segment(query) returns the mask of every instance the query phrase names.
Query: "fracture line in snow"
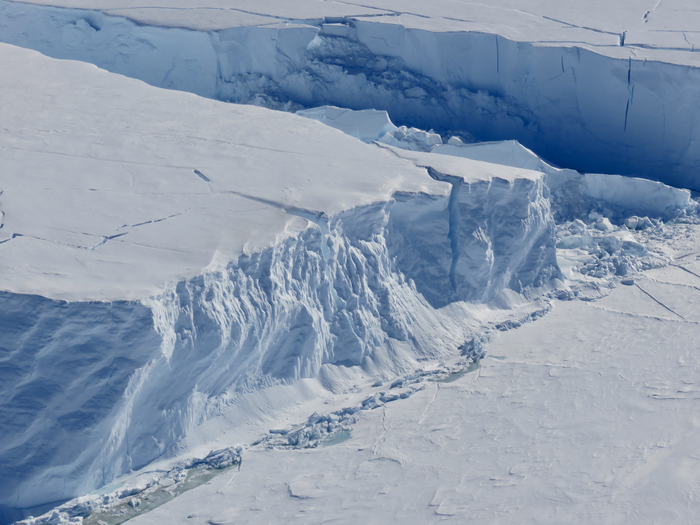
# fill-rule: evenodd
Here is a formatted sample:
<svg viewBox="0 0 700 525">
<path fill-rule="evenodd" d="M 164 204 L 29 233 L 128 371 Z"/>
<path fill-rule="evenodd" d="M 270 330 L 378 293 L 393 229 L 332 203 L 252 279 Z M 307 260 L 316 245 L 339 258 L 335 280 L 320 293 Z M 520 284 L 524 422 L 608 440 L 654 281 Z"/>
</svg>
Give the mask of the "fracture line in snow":
<svg viewBox="0 0 700 525">
<path fill-rule="evenodd" d="M 231 484 L 241 471 L 242 459 L 239 462 L 236 470 L 233 474 L 229 480 L 221 489 L 217 491 L 217 494 L 224 494 L 224 492 Z"/>
<path fill-rule="evenodd" d="M 688 41 L 687 37 L 686 32 L 682 31 L 681 33 L 683 36 L 683 37 L 687 44 L 691 46 L 691 52 L 693 52 L 695 47 L 695 45 Z"/>
<path fill-rule="evenodd" d="M 680 269 L 696 277 L 700 278 L 700 275 L 680 265 L 672 264 L 669 265 Z"/>
<path fill-rule="evenodd" d="M 32 239 L 78 249 L 93 251 L 102 246 L 107 242 L 113 239 L 126 235 L 128 232 L 122 233 L 110 236 L 102 236 L 102 240 L 97 244 L 93 246 L 83 246 L 59 241 L 30 235 L 15 233 L 9 238 L 0 241 L 1 245 L 13 239 L 20 237 L 24 237 Z"/>
<path fill-rule="evenodd" d="M 440 383 L 436 383 L 436 389 L 432 399 L 430 401 L 426 406 L 425 410 L 424 411 L 418 421 L 418 425 L 422 424 L 430 409 L 430 408 L 435 401 L 440 390 Z"/>
<path fill-rule="evenodd" d="M 676 322 L 680 323 L 684 322 L 686 323 L 700 325 L 700 322 L 690 320 L 683 318 L 683 321 L 676 319 L 670 318 L 666 318 L 645 314 L 631 312 L 625 311 L 603 306 L 597 305 L 591 302 L 587 302 L 586 304 L 591 307 L 600 310 L 612 313 L 634 317 L 643 318 L 657 321 L 666 322 Z"/>
<path fill-rule="evenodd" d="M 286 206 L 281 203 L 263 198 L 250 195 L 232 190 L 224 191 L 219 194 L 232 194 L 246 199 L 265 204 L 283 211 L 286 213 L 304 218 L 318 225 L 319 220 L 327 220 L 328 218 L 325 212 L 321 212 L 300 208 L 293 206 Z"/>
<path fill-rule="evenodd" d="M 432 18 L 428 16 L 415 13 L 398 11 L 394 10 L 385 10 L 384 13 L 377 15 L 372 16 L 399 16 L 405 14 L 414 16 L 422 18 Z M 380 11 L 375 7 L 349 2 L 338 1 L 339 5 L 340 4 L 356 7 L 361 7 L 366 9 L 370 9 L 376 11 Z M 357 15 L 350 15 L 351 18 Z"/>
<path fill-rule="evenodd" d="M 212 181 L 207 177 L 200 171 L 196 169 L 194 169 L 194 172 L 199 178 L 208 183 Z"/>
<path fill-rule="evenodd" d="M 23 235 L 19 234 L 15 234 L 17 233 L 13 234 L 12 233 L 11 237 L 5 239 L 1 241 L 0 240 L 0 244 L 3 244 L 17 237 L 21 237 Z"/>
<path fill-rule="evenodd" d="M 24 148 L 13 146 L 3 146 L 9 149 L 30 153 L 38 154 L 55 155 L 72 158 L 77 158 L 102 162 L 110 162 L 121 163 L 162 168 L 183 169 L 191 168 L 187 166 L 181 166 L 169 165 L 161 163 L 152 163 L 121 159 L 114 159 L 83 155 L 71 154 L 62 152 L 46 150 L 39 150 Z M 256 148 L 253 146 L 240 144 L 241 147 L 245 147 Z M 259 149 L 269 149 L 260 147 Z M 288 152 L 280 151 L 286 153 Z"/>
<path fill-rule="evenodd" d="M 573 28 L 586 30 L 598 33 L 603 34 L 619 37 L 620 35 L 619 33 L 611 32 L 597 29 L 584 26 L 580 26 L 573 24 L 567 22 L 543 15 L 542 18 L 551 21 L 562 24 L 569 27 Z"/>
<path fill-rule="evenodd" d="M 105 13 L 143 10 L 201 11 L 205 10 L 216 11 L 225 11 L 234 12 L 267 18 L 272 21 L 268 24 L 256 24 L 255 27 L 263 27 L 280 21 L 289 22 L 299 19 L 246 10 L 238 8 L 229 7 L 225 8 L 208 6 L 196 7 L 174 7 L 152 6 L 132 6 L 130 7 L 105 9 L 100 11 Z M 337 2 L 342 4 L 369 9 L 376 13 L 353 14 L 346 17 L 330 17 L 334 19 L 339 18 L 358 18 L 388 16 L 397 16 L 403 13 L 379 9 L 375 7 L 367 6 L 345 2 Z M 315 26 L 316 19 L 307 20 L 301 20 Z M 425 18 L 431 18 L 427 16 L 422 16 Z"/>
<path fill-rule="evenodd" d="M 661 306 L 679 317 L 685 321 L 687 321 L 684 317 L 673 310 L 657 299 L 652 295 L 648 292 L 641 288 L 638 283 L 635 283 L 635 286 L 654 301 Z"/>
<path fill-rule="evenodd" d="M 660 5 L 662 1 L 663 0 L 658 0 L 652 9 L 650 10 L 645 11 L 643 18 L 644 23 L 648 23 L 649 17 Z"/>
<path fill-rule="evenodd" d="M 284 17 L 267 14 L 258 13 L 236 8 L 223 8 L 207 6 L 197 7 L 174 7 L 152 6 L 132 6 L 130 7 L 105 9 L 100 11 L 107 13 L 114 11 L 145 10 L 162 10 L 185 11 L 212 10 L 210 11 L 230 11 L 253 15 L 276 20 L 288 21 L 292 19 Z"/>
<path fill-rule="evenodd" d="M 172 218 L 183 215 L 187 210 L 161 218 L 142 222 L 131 225 L 124 224 L 116 229 L 119 230 L 125 228 L 133 228 L 143 226 L 145 225 L 158 223 L 166 220 Z M 126 235 L 123 233 L 119 235 Z"/>
<path fill-rule="evenodd" d="M 700 292 L 700 287 L 688 284 L 682 283 L 677 283 L 669 282 L 647 276 L 646 275 L 646 279 L 650 280 L 650 281 L 671 286 L 677 286 L 694 289 Z M 700 277 L 692 272 L 688 272 L 697 277 Z M 678 267 L 684 270 L 686 268 Z M 675 266 L 674 264 L 670 266 Z"/>
<path fill-rule="evenodd" d="M 638 43 L 635 43 L 632 47 L 643 49 L 659 50 L 666 51 L 673 51 L 688 52 L 688 49 L 685 47 L 671 47 L 657 46 Z M 687 43 L 687 38 L 686 41 Z"/>
<path fill-rule="evenodd" d="M 109 241 L 128 234 L 128 232 L 124 232 L 124 233 L 114 235 L 105 237 L 104 236 L 102 241 L 96 245 L 92 247 L 86 249 L 93 251 L 107 243 Z M 82 248 L 78 246 L 77 246 L 75 247 Z"/>
<path fill-rule="evenodd" d="M 382 405 L 382 419 L 381 421 L 383 430 L 381 434 L 375 443 L 372 449 L 372 459 L 379 459 L 384 457 L 377 454 L 378 447 L 385 441 L 386 435 L 389 429 L 386 425 L 386 407 Z M 385 459 L 391 459 L 390 457 Z"/>
<path fill-rule="evenodd" d="M 685 253 L 687 254 L 675 258 L 674 260 L 678 260 L 683 259 L 692 255 L 696 255 L 700 253 L 700 252 L 696 251 L 691 251 L 693 252 Z"/>
</svg>

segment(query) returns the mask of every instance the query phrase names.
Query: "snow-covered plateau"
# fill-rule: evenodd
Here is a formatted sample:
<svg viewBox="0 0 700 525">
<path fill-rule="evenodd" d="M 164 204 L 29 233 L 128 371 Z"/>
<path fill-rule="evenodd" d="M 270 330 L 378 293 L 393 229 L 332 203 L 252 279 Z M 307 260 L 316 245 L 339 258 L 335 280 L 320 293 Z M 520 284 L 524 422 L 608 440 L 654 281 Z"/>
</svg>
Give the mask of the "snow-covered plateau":
<svg viewBox="0 0 700 525">
<path fill-rule="evenodd" d="M 0 357 L 0 525 L 83 523 L 296 523 L 337 522 L 690 523 L 698 511 L 698 373 L 700 223 L 692 190 L 700 189 L 700 63 L 694 51 L 699 12 L 687 1 L 618 2 L 492 2 L 334 1 L 157 0 L 149 4 L 112 0 L 0 1 Z"/>
</svg>

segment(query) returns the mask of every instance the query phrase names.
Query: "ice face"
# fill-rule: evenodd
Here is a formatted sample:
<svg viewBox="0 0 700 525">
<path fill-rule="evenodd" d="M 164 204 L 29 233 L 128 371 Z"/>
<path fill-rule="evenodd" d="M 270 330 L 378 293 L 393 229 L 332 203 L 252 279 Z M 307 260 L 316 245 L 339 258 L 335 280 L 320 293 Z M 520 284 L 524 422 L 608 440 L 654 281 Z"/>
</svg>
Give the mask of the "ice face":
<svg viewBox="0 0 700 525">
<path fill-rule="evenodd" d="M 361 366 L 367 370 L 401 368 L 415 358 L 453 353 L 466 337 L 469 316 L 462 310 L 434 310 L 454 301 L 487 301 L 506 286 L 521 291 L 560 275 L 554 257 L 553 227 L 542 192 L 542 179 L 517 181 L 461 183 L 453 197 L 403 194 L 389 202 L 348 211 L 260 253 L 243 256 L 226 268 L 179 284 L 173 291 L 144 301 L 150 311 L 135 303 L 76 303 L 67 310 L 60 302 L 38 299 L 44 307 L 21 301 L 29 296 L 5 293 L 7 317 L 1 325 L 14 326 L 15 338 L 4 342 L 17 353 L 3 379 L 3 428 L 15 428 L 0 443 L 6 459 L 23 450 L 0 489 L 6 503 L 26 507 L 87 492 L 157 458 L 243 392 L 318 376 L 323 365 Z M 85 383 L 91 387 L 77 395 L 72 391 Z M 23 347 L 42 351 L 39 360 Z M 27 320 L 21 324 L 13 322 L 18 316 Z"/>
</svg>

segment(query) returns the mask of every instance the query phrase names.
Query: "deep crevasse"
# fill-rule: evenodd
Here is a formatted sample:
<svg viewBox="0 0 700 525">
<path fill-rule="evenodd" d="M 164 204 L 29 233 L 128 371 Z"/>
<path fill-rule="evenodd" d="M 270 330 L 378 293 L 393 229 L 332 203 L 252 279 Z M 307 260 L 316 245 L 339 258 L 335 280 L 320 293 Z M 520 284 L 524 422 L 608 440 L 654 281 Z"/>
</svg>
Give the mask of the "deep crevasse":
<svg viewBox="0 0 700 525">
<path fill-rule="evenodd" d="M 249 391 L 317 376 L 326 389 L 344 389 L 342 367 L 358 366 L 375 377 L 391 377 L 414 369 L 418 359 L 452 355 L 479 325 L 478 304 L 491 300 L 505 287 L 521 291 L 543 285 L 560 275 L 555 258 L 554 228 L 543 178 L 510 182 L 497 180 L 460 184 L 456 197 L 398 193 L 391 201 L 354 209 L 333 217 L 316 219 L 324 228 L 311 224 L 299 234 L 282 240 L 273 248 L 243 257 L 223 269 L 179 284 L 164 296 L 143 301 L 150 311 L 135 303 L 63 303 L 37 298 L 45 307 L 32 314 L 32 300 L 25 307 L 27 320 L 15 333 L 18 350 L 3 369 L 3 429 L 12 420 L 15 431 L 0 438 L 0 457 L 13 474 L 2 476 L 2 504 L 20 509 L 83 494 L 163 455 L 178 453 L 177 443 Z M 11 304 L 15 316 L 28 296 L 5 295 L 2 300 Z M 38 384 L 47 385 L 41 398 L 25 399 L 21 393 Z M 72 364 L 58 369 L 49 364 L 69 357 Z M 25 346 L 38 350 L 41 358 L 22 350 Z M 95 315 L 106 310 L 111 316 Z"/>
<path fill-rule="evenodd" d="M 328 25 L 321 20 L 267 27 L 242 27 L 207 33 L 182 29 L 145 26 L 95 11 L 54 8 L 0 1 L 0 40 L 36 49 L 50 56 L 87 61 L 156 86 L 192 92 L 203 96 L 283 108 L 293 103 L 308 106 L 331 104 L 355 109 L 372 108 L 388 110 L 393 121 L 426 129 L 457 130 L 483 140 L 515 139 L 555 163 L 582 171 L 647 176 L 687 188 L 700 189 L 696 174 L 700 165 L 700 113 L 694 110 L 700 84 L 698 68 L 644 60 L 611 58 L 572 46 L 558 47 L 516 42 L 491 34 L 468 32 L 432 32 L 365 20 L 342 19 Z"/>
</svg>

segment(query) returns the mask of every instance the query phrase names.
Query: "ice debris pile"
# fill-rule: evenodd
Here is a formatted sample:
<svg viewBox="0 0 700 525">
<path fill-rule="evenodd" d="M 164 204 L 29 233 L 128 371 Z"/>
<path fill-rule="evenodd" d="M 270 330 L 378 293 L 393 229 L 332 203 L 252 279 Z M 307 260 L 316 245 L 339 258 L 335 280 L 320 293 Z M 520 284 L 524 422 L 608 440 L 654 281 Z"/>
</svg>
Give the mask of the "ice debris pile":
<svg viewBox="0 0 700 525">
<path fill-rule="evenodd" d="M 203 484 L 232 467 L 240 467 L 243 447 L 238 446 L 212 451 L 205 458 L 191 458 L 180 462 L 167 471 L 151 471 L 142 473 L 129 481 L 127 485 L 111 492 L 103 491 L 99 494 L 78 497 L 65 503 L 38 517 L 31 517 L 17 522 L 17 525 L 100 525 L 104 523 L 116 521 L 122 523 L 141 513 L 145 513 L 158 507 L 182 493 Z"/>
</svg>

